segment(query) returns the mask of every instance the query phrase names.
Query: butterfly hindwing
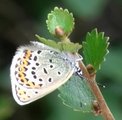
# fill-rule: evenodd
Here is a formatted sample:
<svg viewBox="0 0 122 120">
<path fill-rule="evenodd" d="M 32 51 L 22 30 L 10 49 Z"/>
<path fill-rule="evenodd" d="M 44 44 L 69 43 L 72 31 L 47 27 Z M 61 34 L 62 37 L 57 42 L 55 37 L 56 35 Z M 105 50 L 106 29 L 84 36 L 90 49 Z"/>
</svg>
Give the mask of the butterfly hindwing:
<svg viewBox="0 0 122 120">
<path fill-rule="evenodd" d="M 14 57 L 13 58 L 11 68 L 10 70 L 13 96 L 18 104 L 23 105 L 30 103 L 44 96 L 53 91 L 66 82 L 72 75 L 74 71 L 74 67 L 73 67 L 71 62 L 64 53 L 61 52 L 45 45 L 41 43 L 39 43 L 35 42 L 28 46 L 19 47 Z"/>
</svg>

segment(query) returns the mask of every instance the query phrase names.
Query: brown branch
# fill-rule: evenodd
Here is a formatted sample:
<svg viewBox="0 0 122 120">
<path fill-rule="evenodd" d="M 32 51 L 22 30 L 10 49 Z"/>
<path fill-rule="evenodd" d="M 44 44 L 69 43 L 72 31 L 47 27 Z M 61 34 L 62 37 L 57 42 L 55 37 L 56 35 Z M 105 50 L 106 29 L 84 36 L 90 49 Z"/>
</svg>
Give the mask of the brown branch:
<svg viewBox="0 0 122 120">
<path fill-rule="evenodd" d="M 92 91 L 96 98 L 98 105 L 100 109 L 99 111 L 101 111 L 101 115 L 103 116 L 105 120 L 115 120 L 115 119 L 107 105 L 101 92 L 98 86 L 97 85 L 96 81 L 95 80 L 96 77 L 95 74 L 92 76 L 91 76 L 85 66 L 82 62 L 81 60 L 79 63 L 79 65 L 80 67 L 83 72 L 83 76 L 86 78 L 89 85 Z"/>
</svg>

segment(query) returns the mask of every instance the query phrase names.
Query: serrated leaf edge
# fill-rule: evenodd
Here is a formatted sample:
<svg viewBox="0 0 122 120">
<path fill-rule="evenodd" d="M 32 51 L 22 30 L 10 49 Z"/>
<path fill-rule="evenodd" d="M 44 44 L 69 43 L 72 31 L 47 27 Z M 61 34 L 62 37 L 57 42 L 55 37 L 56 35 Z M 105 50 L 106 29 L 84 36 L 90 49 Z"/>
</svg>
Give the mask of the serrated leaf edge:
<svg viewBox="0 0 122 120">
<path fill-rule="evenodd" d="M 100 37 L 100 34 L 102 39 L 104 38 L 106 41 L 106 49 L 105 47 L 106 51 L 106 55 L 105 53 L 103 60 L 101 63 L 100 65 L 99 63 L 98 70 L 102 68 L 101 67 L 102 62 L 107 61 L 106 60 L 105 56 L 106 58 L 106 56 L 109 52 L 109 50 L 107 49 L 110 43 L 111 42 L 107 42 L 109 41 L 109 37 L 105 37 L 104 32 L 98 32 L 97 28 L 93 29 L 91 32 L 87 32 L 86 38 L 86 40 L 88 36 L 89 38 L 92 34 L 96 34 L 95 35 L 97 38 Z M 83 44 L 87 44 L 87 41 L 83 41 Z"/>
<path fill-rule="evenodd" d="M 54 48 L 59 50 L 62 51 L 74 53 L 78 52 L 78 50 L 82 48 L 82 45 L 78 44 L 80 43 L 66 42 L 55 42 L 54 40 L 46 39 L 42 37 L 38 36 L 40 35 L 35 34 L 35 37 L 40 41 L 46 45 L 47 45 Z M 63 47 L 63 45 L 65 45 L 68 46 L 69 44 L 70 47 L 66 47 L 64 46 L 65 48 L 66 49 L 62 49 Z M 69 49 L 69 48 L 72 47 L 74 49 Z"/>
<path fill-rule="evenodd" d="M 73 24 L 72 22 L 73 26 L 70 30 L 69 34 L 73 31 L 75 22 L 74 23 L 74 19 L 73 14 L 68 11 L 68 9 L 63 9 L 61 6 L 60 8 L 56 7 L 55 6 L 54 10 L 53 10 L 48 14 L 46 22 L 47 26 L 47 28 L 51 34 L 55 35 L 56 34 L 51 32 L 48 24 L 49 24 L 49 20 L 53 13 L 57 10 L 59 11 L 60 10 L 63 12 L 68 13 L 72 18 Z M 68 34 L 67 36 L 69 36 Z"/>
</svg>

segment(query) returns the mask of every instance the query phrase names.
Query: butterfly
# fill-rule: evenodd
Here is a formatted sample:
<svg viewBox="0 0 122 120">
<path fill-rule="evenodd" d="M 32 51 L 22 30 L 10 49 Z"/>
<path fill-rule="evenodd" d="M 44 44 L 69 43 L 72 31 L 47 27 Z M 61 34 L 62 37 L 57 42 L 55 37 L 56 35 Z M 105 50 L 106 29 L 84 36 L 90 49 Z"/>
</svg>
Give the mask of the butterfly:
<svg viewBox="0 0 122 120">
<path fill-rule="evenodd" d="M 69 78 L 73 75 L 73 73 L 78 71 L 78 62 L 83 59 L 82 58 L 79 54 L 74 54 L 66 52 L 61 51 L 48 46 L 42 43 L 32 41 L 29 45 L 21 46 L 18 48 L 13 58 L 12 63 L 10 69 L 10 73 L 12 90 L 13 96 L 16 102 L 20 105 L 25 105 L 30 103 L 40 98 L 41 98 L 57 89 L 58 88 L 66 82 L 67 82 Z M 82 71 L 80 71 L 81 73 L 82 75 Z"/>
</svg>

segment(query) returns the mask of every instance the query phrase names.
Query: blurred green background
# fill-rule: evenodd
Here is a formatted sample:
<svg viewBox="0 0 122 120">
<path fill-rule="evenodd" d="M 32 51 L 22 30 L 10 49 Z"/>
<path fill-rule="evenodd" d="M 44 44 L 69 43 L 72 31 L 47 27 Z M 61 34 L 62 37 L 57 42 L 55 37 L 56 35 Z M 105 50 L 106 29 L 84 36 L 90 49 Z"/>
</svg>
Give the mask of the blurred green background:
<svg viewBox="0 0 122 120">
<path fill-rule="evenodd" d="M 57 97 L 58 91 L 56 91 L 37 101 L 31 104 L 24 106 L 20 106 L 16 104 L 12 96 L 11 90 L 11 86 L 9 74 L 9 70 L 12 58 L 18 46 L 29 43 L 29 41 L 35 40 L 35 33 L 39 34 L 44 37 L 48 38 L 52 38 L 47 29 L 45 21 L 47 17 L 47 13 L 48 13 L 56 6 L 66 8 L 71 12 L 73 12 L 75 19 L 76 24 L 75 25 L 75 29 L 70 37 L 72 41 L 81 43 L 85 36 L 86 32 L 90 31 L 97 26 L 98 31 L 104 31 L 106 36 L 110 36 L 110 46 L 109 48 L 110 52 L 107 56 L 107 59 L 105 63 L 103 63 L 102 69 L 98 72 L 97 77 L 97 82 L 102 85 L 107 86 L 104 88 L 100 86 L 100 88 L 112 112 L 117 120 L 121 120 L 122 116 L 122 55 L 122 1 L 120 0 L 112 1 L 114 0 L 0 0 L 0 120 L 102 120 L 101 116 L 95 117 L 92 113 L 88 113 L 76 112 L 62 104 L 60 99 Z"/>
</svg>

